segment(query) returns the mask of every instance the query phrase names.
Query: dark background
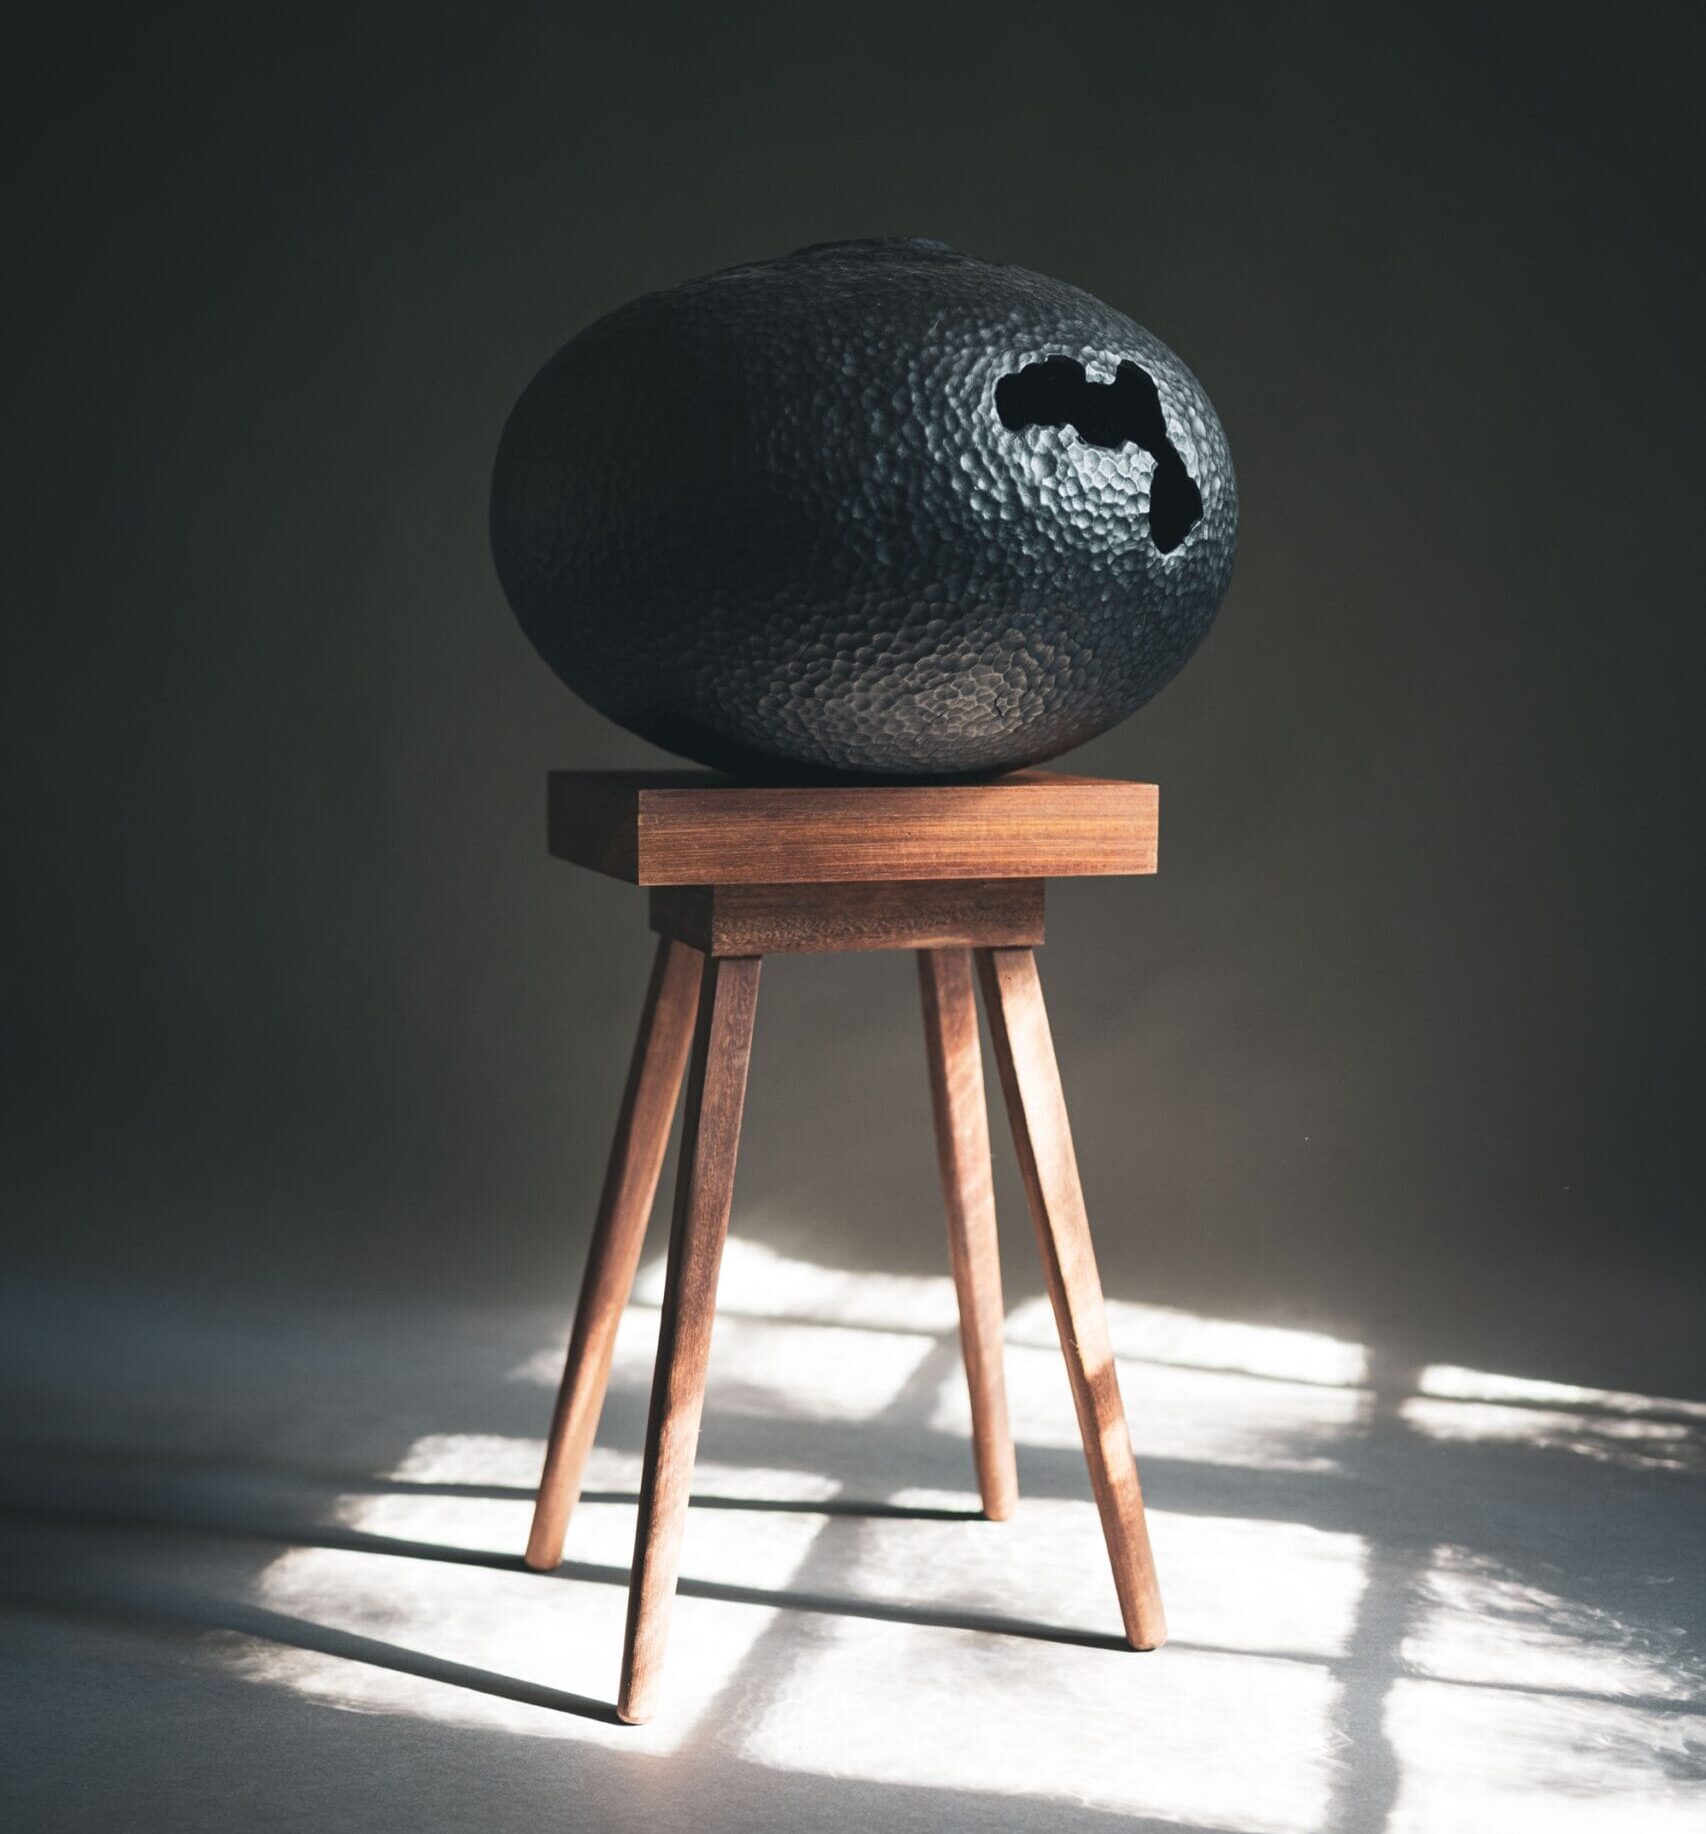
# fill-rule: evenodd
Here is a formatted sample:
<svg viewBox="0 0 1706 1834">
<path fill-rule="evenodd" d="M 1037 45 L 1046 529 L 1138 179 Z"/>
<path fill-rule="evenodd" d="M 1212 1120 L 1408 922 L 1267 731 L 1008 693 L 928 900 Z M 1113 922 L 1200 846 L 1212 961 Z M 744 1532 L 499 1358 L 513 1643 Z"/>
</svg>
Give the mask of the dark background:
<svg viewBox="0 0 1706 1834">
<path fill-rule="evenodd" d="M 545 769 L 662 761 L 578 704 L 533 656 L 502 601 L 485 548 L 487 471 L 508 405 L 559 342 L 622 298 L 693 273 L 839 235 L 915 232 L 1063 275 L 1146 322 L 1203 378 L 1229 431 L 1245 508 L 1238 574 L 1216 632 L 1164 696 L 1071 763 L 1164 786 L 1161 876 L 1060 887 L 1043 965 L 1109 1288 L 1221 1315 L 1311 1322 L 1436 1359 L 1593 1382 L 1699 1390 L 1702 663 L 1699 38 L 1691 9 L 927 7 L 778 11 L 519 8 L 81 14 L 14 48 L 7 149 L 4 1210 L 26 1276 L 229 1295 L 256 1287 L 569 1301 L 650 950 L 641 894 L 549 862 L 542 843 Z M 734 1228 L 815 1260 L 933 1272 L 944 1265 L 911 967 L 879 957 L 768 966 Z M 1007 1157 L 1001 1190 L 1013 1291 L 1039 1284 Z"/>
</svg>

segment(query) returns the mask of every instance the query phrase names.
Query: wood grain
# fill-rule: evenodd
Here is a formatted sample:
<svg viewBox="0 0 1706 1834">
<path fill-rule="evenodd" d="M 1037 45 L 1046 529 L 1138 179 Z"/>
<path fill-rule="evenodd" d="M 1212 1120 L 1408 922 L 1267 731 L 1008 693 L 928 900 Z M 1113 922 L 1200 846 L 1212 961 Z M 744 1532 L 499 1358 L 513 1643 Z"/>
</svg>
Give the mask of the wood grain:
<svg viewBox="0 0 1706 1834">
<path fill-rule="evenodd" d="M 733 785 L 709 773 L 553 772 L 550 779 L 549 836 L 554 855 L 642 885 L 751 885 L 965 879 L 1027 879 L 1152 873 L 1156 867 L 1158 790 L 1152 785 L 1033 770 L 982 783 L 784 787 Z"/>
<path fill-rule="evenodd" d="M 1054 1050 L 1033 953 L 1028 948 L 979 950 L 977 960 L 999 1071 L 1069 1376 L 1093 1489 L 1100 1514 L 1127 1636 L 1136 1648 L 1156 1648 L 1166 1639 L 1166 1623 L 1153 1564 L 1141 1493 L 1106 1322 L 1105 1309 Z"/>
<path fill-rule="evenodd" d="M 547 1571 L 560 1562 L 569 1519 L 578 1500 L 586 1464 L 605 1397 L 618 1325 L 632 1288 L 691 1043 L 698 1009 L 703 956 L 681 943 L 664 938 L 658 946 L 618 1118 L 547 1445 L 547 1453 L 525 1557 L 528 1566 Z"/>
<path fill-rule="evenodd" d="M 1017 1500 L 1017 1473 L 1005 1392 L 1003 1342 L 1004 1315 L 988 1126 L 971 952 L 963 948 L 921 950 L 917 958 L 940 1175 L 947 1217 L 950 1260 L 959 1307 L 962 1350 L 970 1395 L 974 1454 L 984 1512 L 991 1520 L 1007 1520 Z"/>
<path fill-rule="evenodd" d="M 650 894 L 652 928 L 713 956 L 1040 944 L 1044 928 L 1044 882 L 1040 880 L 966 880 L 871 884 L 793 885 L 715 885 L 653 888 Z"/>
<path fill-rule="evenodd" d="M 761 966 L 758 957 L 706 961 L 690 1072 L 674 1213 L 644 1459 L 618 1715 L 629 1724 L 651 1716 L 660 1679 L 700 1425 L 720 1262 L 728 1225 Z"/>
</svg>

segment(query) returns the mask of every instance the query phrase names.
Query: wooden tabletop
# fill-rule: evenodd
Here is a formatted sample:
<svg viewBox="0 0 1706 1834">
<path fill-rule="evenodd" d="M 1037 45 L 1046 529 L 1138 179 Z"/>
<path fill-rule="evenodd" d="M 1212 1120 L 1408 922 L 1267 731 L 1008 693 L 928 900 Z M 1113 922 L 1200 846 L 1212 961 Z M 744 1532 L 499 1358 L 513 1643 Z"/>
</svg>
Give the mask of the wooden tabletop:
<svg viewBox="0 0 1706 1834">
<path fill-rule="evenodd" d="M 640 886 L 729 885 L 1020 879 L 1148 874 L 1156 870 L 1159 795 L 1156 785 L 1032 769 L 977 783 L 785 787 L 740 785 L 706 771 L 555 771 L 549 777 L 549 844 L 553 855 Z"/>
</svg>

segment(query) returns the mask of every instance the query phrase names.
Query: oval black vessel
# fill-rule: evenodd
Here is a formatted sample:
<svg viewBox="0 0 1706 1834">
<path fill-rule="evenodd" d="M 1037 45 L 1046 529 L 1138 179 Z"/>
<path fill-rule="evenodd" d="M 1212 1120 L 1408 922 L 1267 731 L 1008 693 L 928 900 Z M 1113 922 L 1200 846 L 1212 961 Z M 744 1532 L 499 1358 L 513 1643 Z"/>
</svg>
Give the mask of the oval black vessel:
<svg viewBox="0 0 1706 1834">
<path fill-rule="evenodd" d="M 1237 527 L 1236 486 L 1223 432 L 1203 388 L 1165 344 L 1083 291 L 1025 269 L 966 257 L 932 241 L 880 240 L 824 245 L 684 283 L 626 304 L 580 333 L 546 365 L 518 401 L 501 438 L 490 509 L 498 575 L 525 631 L 553 669 L 598 710 L 666 748 L 735 772 L 949 776 L 995 771 L 1050 757 L 1124 719 L 1175 675 L 1207 632 L 1230 581 Z"/>
</svg>

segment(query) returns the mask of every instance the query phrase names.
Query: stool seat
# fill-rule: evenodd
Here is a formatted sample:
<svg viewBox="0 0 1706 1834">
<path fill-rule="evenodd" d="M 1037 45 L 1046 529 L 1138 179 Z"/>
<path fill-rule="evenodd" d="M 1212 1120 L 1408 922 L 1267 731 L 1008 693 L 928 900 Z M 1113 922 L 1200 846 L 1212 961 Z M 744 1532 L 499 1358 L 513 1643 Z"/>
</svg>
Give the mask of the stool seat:
<svg viewBox="0 0 1706 1834">
<path fill-rule="evenodd" d="M 973 1453 L 985 1516 L 999 1522 L 1016 1506 L 1017 1482 L 1002 1363 L 1003 1308 L 975 986 L 979 983 L 1128 1641 L 1147 1650 L 1167 1633 L 1065 1106 L 1036 964 L 1047 877 L 1149 874 L 1156 869 L 1158 794 L 1155 786 L 1030 769 L 981 783 L 745 786 L 706 772 L 552 772 L 549 784 L 549 844 L 554 855 L 650 890 L 650 925 L 660 936 L 588 1256 L 525 1558 L 541 1571 L 558 1565 L 607 1388 L 617 1324 L 631 1292 L 680 1088 L 687 1094 L 630 1589 L 618 1716 L 635 1724 L 655 1709 L 699 1430 L 722 1247 L 727 1233 L 763 955 L 902 948 L 916 952 L 934 1122 L 972 1416 Z"/>
<path fill-rule="evenodd" d="M 1011 879 L 1148 874 L 1157 870 L 1158 788 L 1154 785 L 1036 770 L 1019 771 L 985 782 L 797 787 L 740 785 L 707 771 L 645 772 L 557 771 L 549 775 L 549 845 L 555 856 L 640 886 L 829 883 L 967 879 Z"/>
</svg>

